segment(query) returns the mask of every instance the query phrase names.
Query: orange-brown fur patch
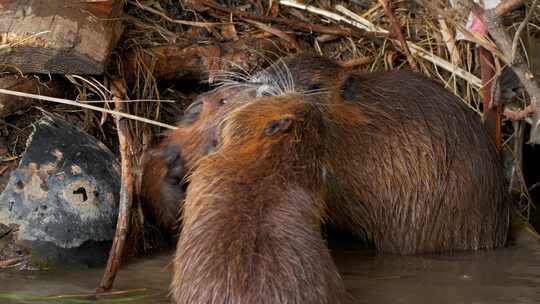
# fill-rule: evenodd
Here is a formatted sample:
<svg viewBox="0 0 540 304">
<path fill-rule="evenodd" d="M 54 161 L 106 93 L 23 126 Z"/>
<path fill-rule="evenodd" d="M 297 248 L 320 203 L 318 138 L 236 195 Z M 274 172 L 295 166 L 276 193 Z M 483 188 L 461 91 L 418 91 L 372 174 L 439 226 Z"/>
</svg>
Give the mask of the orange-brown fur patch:
<svg viewBox="0 0 540 304">
<path fill-rule="evenodd" d="M 345 295 L 343 284 L 321 235 L 321 223 L 325 216 L 324 191 L 325 187 L 324 176 L 320 168 L 323 150 L 320 134 L 325 131 L 317 108 L 294 97 L 262 99 L 236 111 L 224 121 L 222 146 L 214 153 L 202 158 L 191 177 L 182 215 L 183 229 L 178 243 L 174 264 L 174 276 L 171 288 L 174 302 L 179 303 L 341 303 Z M 291 125 L 267 136 L 264 129 L 280 119 L 290 119 Z"/>
<path fill-rule="evenodd" d="M 477 116 L 454 96 L 429 79 L 411 72 L 353 73 L 336 65 L 333 69 L 330 61 L 318 58 L 310 60 L 308 55 L 292 60 L 290 71 L 302 86 L 309 87 L 309 69 L 316 70 L 317 77 L 326 77 L 331 85 L 323 95 L 302 95 L 303 100 L 324 108 L 324 118 L 332 129 L 325 143 L 327 152 L 325 160 L 330 192 L 327 198 L 331 222 L 366 238 L 380 251 L 405 254 L 453 250 L 472 250 L 497 247 L 505 244 L 508 224 L 509 208 L 504 196 L 504 180 L 499 159 L 492 142 Z M 224 141 L 217 126 L 228 120 L 237 119 L 233 112 L 257 99 L 229 93 L 227 107 L 216 107 L 215 102 L 225 93 L 217 91 L 207 97 L 207 104 L 198 121 L 171 134 L 168 140 L 181 144 L 189 168 L 208 152 L 207 146 L 210 141 Z M 261 122 L 271 118 L 272 112 L 258 111 L 255 117 L 250 117 L 251 126 L 262 128 Z M 241 142 L 251 134 L 249 129 L 244 128 L 244 133 L 238 131 L 233 140 Z M 263 143 L 252 143 L 254 149 Z"/>
</svg>

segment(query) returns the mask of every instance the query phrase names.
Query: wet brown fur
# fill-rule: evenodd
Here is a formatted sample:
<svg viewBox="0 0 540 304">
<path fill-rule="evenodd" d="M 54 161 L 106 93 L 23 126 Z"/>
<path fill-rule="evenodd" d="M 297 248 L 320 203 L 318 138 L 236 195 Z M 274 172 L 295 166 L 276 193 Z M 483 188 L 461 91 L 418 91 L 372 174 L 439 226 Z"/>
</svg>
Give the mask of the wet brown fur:
<svg viewBox="0 0 540 304">
<path fill-rule="evenodd" d="M 152 223 L 156 224 L 163 234 L 170 236 L 176 236 L 178 229 L 179 210 L 185 194 L 182 188 L 182 180 L 174 176 L 170 177 L 170 171 L 178 171 L 178 165 L 184 170 L 183 176 L 189 175 L 195 163 L 202 157 L 213 151 L 219 143 L 219 128 L 222 122 L 229 113 L 245 105 L 247 100 L 253 100 L 256 94 L 254 86 L 225 86 L 201 95 L 194 101 L 178 125 L 178 130 L 166 133 L 164 138 L 153 150 L 150 157 L 143 162 L 141 196 L 146 218 Z M 338 66 L 335 62 L 323 57 L 306 54 L 301 54 L 288 57 L 280 60 L 262 72 L 261 76 L 269 78 L 283 77 L 280 82 L 281 87 L 288 87 L 288 81 L 282 79 L 291 76 L 294 81 L 294 87 L 300 94 L 309 96 L 310 101 L 318 103 L 328 102 L 327 94 L 328 90 L 337 90 L 340 82 L 347 74 L 349 70 Z M 172 155 L 163 156 L 164 149 L 168 155 L 176 150 L 180 159 L 171 164 L 163 159 Z M 196 112 L 191 110 L 197 108 Z"/>
<path fill-rule="evenodd" d="M 233 99 L 232 97 L 240 94 L 240 90 L 234 89 L 219 89 L 200 95 L 191 107 L 200 107 L 197 113 L 190 113 L 189 107 L 185 116 L 179 124 L 177 130 L 166 133 L 164 139 L 153 149 L 147 160 L 143 161 L 141 196 L 146 218 L 152 223 L 158 226 L 161 232 L 168 236 L 176 236 L 178 229 L 179 210 L 185 196 L 183 188 L 183 177 L 187 176 L 193 166 L 201 157 L 207 155 L 216 148 L 218 136 L 217 131 L 220 123 L 231 109 L 240 107 L 240 101 L 234 104 L 222 104 L 226 100 Z M 246 97 L 238 96 L 235 100 L 242 100 Z M 173 162 L 167 162 L 166 158 L 173 158 Z M 175 154 L 179 158 L 174 158 Z"/>
<path fill-rule="evenodd" d="M 311 83 L 302 67 L 317 71 L 313 79 L 332 79 L 326 93 L 315 95 L 303 95 L 303 100 L 322 106 L 326 105 L 326 120 L 336 122 L 327 141 L 328 157 L 326 167 L 330 191 L 327 197 L 331 222 L 371 240 L 379 251 L 404 254 L 456 250 L 472 250 L 497 247 L 505 244 L 509 210 L 504 198 L 504 180 L 497 153 L 494 146 L 477 116 L 453 95 L 429 79 L 414 73 L 401 71 L 364 74 L 351 72 L 325 59 L 310 60 L 310 56 L 303 56 L 289 64 L 293 75 L 305 90 Z M 233 111 L 238 108 L 236 100 L 242 100 L 242 106 L 253 97 L 237 97 L 229 92 L 229 108 L 214 107 L 216 95 L 208 95 L 207 105 L 196 122 L 175 132 L 170 138 L 183 147 L 187 164 L 192 164 L 203 155 L 208 154 L 209 139 L 219 137 L 217 128 L 208 133 L 208 125 L 217 126 Z M 365 118 L 366 122 L 358 123 L 359 118 Z"/>
<path fill-rule="evenodd" d="M 345 295 L 343 284 L 321 235 L 321 225 L 326 213 L 324 197 L 326 187 L 325 176 L 320 167 L 324 151 L 322 136 L 325 130 L 320 111 L 312 104 L 304 102 L 295 97 L 273 97 L 260 100 L 232 113 L 224 122 L 222 134 L 222 144 L 217 151 L 201 159 L 191 177 L 182 215 L 183 226 L 174 261 L 174 277 L 171 287 L 173 300 L 177 303 L 269 303 L 341 303 Z"/>
<path fill-rule="evenodd" d="M 166 163 L 164 159 L 159 152 L 165 146 L 161 146 L 150 153 L 148 160 L 143 161 L 144 165 L 142 177 L 140 196 L 145 219 L 150 226 L 157 226 L 161 233 L 168 237 L 175 237 L 178 230 L 179 204 L 184 198 L 185 194 L 182 186 L 182 182 L 177 179 L 176 176 L 170 176 L 171 165 Z M 180 156 L 180 151 L 177 151 L 177 155 Z"/>
<path fill-rule="evenodd" d="M 493 143 L 476 116 L 453 96 L 422 76 L 406 72 L 387 72 L 375 74 L 353 74 L 354 79 L 331 96 L 336 102 L 326 104 L 314 103 L 301 95 L 261 98 L 225 116 L 220 134 L 222 145 L 195 165 L 182 215 L 183 229 L 177 248 L 172 286 L 173 300 L 177 303 L 339 303 L 345 299 L 344 288 L 321 235 L 321 224 L 329 217 L 338 224 L 368 237 L 380 251 L 400 254 L 490 248 L 505 245 L 509 209 L 504 199 L 504 180 Z M 268 126 L 285 119 L 293 122 L 288 126 L 268 133 Z M 464 155 L 465 148 L 477 152 Z"/>
<path fill-rule="evenodd" d="M 326 220 L 366 238 L 381 252 L 402 254 L 494 248 L 505 245 L 509 218 L 509 208 L 504 195 L 504 178 L 495 146 L 477 116 L 454 96 L 424 76 L 402 71 L 363 74 L 346 71 L 336 66 L 341 76 L 332 78 L 332 84 L 324 94 L 288 94 L 284 96 L 258 98 L 233 92 L 228 103 L 219 107 L 213 106 L 215 98 L 209 98 L 197 118 L 173 133 L 168 140 L 182 147 L 182 158 L 186 160 L 186 172 L 192 172 L 182 216 L 183 228 L 177 247 L 174 278 L 171 287 L 175 303 L 339 303 L 344 297 L 343 285 L 321 236 L 320 227 Z"/>
<path fill-rule="evenodd" d="M 330 128 L 334 133 L 326 140 L 330 195 L 328 199 L 331 219 L 339 225 L 359 234 L 364 234 L 380 252 L 403 254 L 449 251 L 487 249 L 503 246 L 506 242 L 509 222 L 509 206 L 505 197 L 505 182 L 501 165 L 495 145 L 478 117 L 456 97 L 431 80 L 421 75 L 406 71 L 394 71 L 366 74 L 352 74 L 341 91 L 331 98 L 344 101 L 341 105 L 331 107 L 327 119 L 336 123 Z M 364 121 L 358 122 L 358 117 L 363 117 Z"/>
</svg>

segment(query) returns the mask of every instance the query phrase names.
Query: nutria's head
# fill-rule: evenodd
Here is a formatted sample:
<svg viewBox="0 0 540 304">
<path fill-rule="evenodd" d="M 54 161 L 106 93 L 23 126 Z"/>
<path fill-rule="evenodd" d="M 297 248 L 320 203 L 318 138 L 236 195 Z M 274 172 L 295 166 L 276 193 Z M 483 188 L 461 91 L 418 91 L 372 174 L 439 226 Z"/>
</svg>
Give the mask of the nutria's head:
<svg viewBox="0 0 540 304">
<path fill-rule="evenodd" d="M 317 132 L 309 123 L 315 121 L 314 117 L 320 112 L 319 106 L 306 101 L 301 95 L 295 94 L 288 94 L 283 96 L 263 97 L 256 97 L 251 99 L 243 107 L 239 107 L 231 111 L 223 120 L 218 135 L 222 144 L 239 148 L 246 146 L 254 146 L 258 149 L 264 149 L 264 147 L 257 147 L 275 143 L 281 140 L 284 136 L 293 140 L 304 133 L 312 132 L 311 137 L 317 137 Z"/>
<path fill-rule="evenodd" d="M 186 164 L 188 171 L 195 162 L 203 156 L 213 152 L 219 144 L 218 135 L 218 130 L 221 123 L 226 116 L 232 111 L 239 108 L 254 97 L 254 90 L 249 88 L 229 87 L 221 87 L 203 94 L 197 97 L 195 101 L 188 107 L 178 125 L 179 129 L 170 133 L 165 140 L 166 144 L 173 144 L 182 147 L 182 157 Z"/>
<path fill-rule="evenodd" d="M 165 145 L 172 144 L 182 147 L 182 156 L 189 171 L 197 160 L 215 150 L 220 141 L 218 134 L 222 122 L 230 113 L 255 100 L 259 97 L 282 96 L 289 94 L 301 95 L 307 101 L 314 103 L 327 103 L 331 102 L 330 94 L 339 89 L 339 83 L 348 75 L 349 70 L 340 66 L 335 62 L 324 57 L 308 54 L 299 54 L 280 59 L 261 72 L 249 75 L 228 72 L 215 76 L 220 83 L 216 89 L 201 95 L 187 108 L 179 124 L 179 129 L 170 133 L 165 140 Z"/>
<path fill-rule="evenodd" d="M 339 83 L 348 75 L 349 70 L 326 58 L 308 54 L 297 54 L 278 60 L 261 72 L 249 75 L 230 72 L 218 73 L 215 78 L 220 84 L 216 89 L 201 95 L 187 108 L 176 130 L 168 133 L 158 147 L 151 155 L 150 159 L 144 162 L 142 196 L 144 200 L 153 204 L 152 209 L 164 209 L 161 213 L 170 214 L 169 220 L 164 221 L 165 216 L 157 216 L 158 220 L 164 222 L 164 226 L 171 226 L 167 223 L 174 222 L 178 213 L 170 210 L 177 210 L 179 204 L 183 199 L 184 178 L 192 172 L 196 163 L 204 156 L 214 152 L 222 141 L 221 130 L 224 121 L 231 113 L 240 109 L 250 103 L 259 101 L 266 97 L 290 96 L 295 95 L 312 104 L 326 104 L 333 103 L 335 92 L 339 91 Z M 285 119 L 275 122 L 264 131 L 267 134 L 278 133 L 290 123 Z M 242 117 L 242 122 L 248 123 L 252 117 Z"/>
</svg>

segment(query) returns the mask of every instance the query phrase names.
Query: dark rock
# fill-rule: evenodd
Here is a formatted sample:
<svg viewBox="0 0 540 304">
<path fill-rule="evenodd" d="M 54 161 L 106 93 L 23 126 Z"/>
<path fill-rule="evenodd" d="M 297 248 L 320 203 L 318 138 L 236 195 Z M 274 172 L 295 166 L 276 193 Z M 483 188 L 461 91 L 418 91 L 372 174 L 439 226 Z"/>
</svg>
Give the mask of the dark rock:
<svg viewBox="0 0 540 304">
<path fill-rule="evenodd" d="M 40 266 L 68 265 L 72 264 L 93 266 L 104 262 L 108 253 L 108 249 L 114 236 L 117 214 L 118 194 L 120 186 L 120 167 L 115 157 L 107 147 L 80 129 L 51 114 L 47 114 L 35 125 L 35 129 L 28 141 L 26 150 L 17 169 L 11 173 L 9 183 L 0 197 L 0 223 L 15 228 L 12 239 L 23 252 L 29 251 L 33 264 Z"/>
</svg>

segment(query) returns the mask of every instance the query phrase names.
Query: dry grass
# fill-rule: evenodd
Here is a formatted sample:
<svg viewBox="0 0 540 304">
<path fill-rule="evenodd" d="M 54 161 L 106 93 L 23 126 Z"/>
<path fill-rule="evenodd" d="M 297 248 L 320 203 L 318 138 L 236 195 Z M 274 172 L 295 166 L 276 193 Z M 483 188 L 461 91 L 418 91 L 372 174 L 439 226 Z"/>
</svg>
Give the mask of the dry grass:
<svg viewBox="0 0 540 304">
<path fill-rule="evenodd" d="M 144 60 L 142 54 L 148 54 L 148 48 L 165 45 L 185 47 L 195 44 L 224 43 L 235 39 L 256 38 L 272 40 L 283 52 L 258 52 L 257 56 L 275 58 L 290 52 L 299 51 L 315 52 L 356 66 L 360 69 L 369 71 L 410 68 L 406 57 L 391 31 L 392 27 L 379 0 L 332 1 L 326 0 L 305 1 L 311 6 L 295 5 L 294 1 L 267 0 L 181 1 L 165 0 L 149 2 L 127 1 L 125 17 L 127 28 L 119 47 L 119 54 L 113 58 L 111 70 L 120 75 L 126 72 L 136 76 L 128 89 L 132 99 L 160 100 L 166 98 L 179 100 L 176 106 L 155 102 L 130 104 L 130 111 L 135 115 L 169 123 L 173 123 L 175 113 L 190 102 L 201 88 L 186 88 L 183 83 L 195 84 L 184 79 L 163 82 L 155 77 L 155 61 Z M 444 85 L 480 115 L 483 111 L 479 90 L 481 86 L 478 53 L 479 44 L 494 53 L 497 75 L 504 67 L 502 56 L 493 42 L 476 34 L 468 32 L 464 26 L 469 12 L 448 7 L 447 1 L 409 0 L 392 1 L 392 7 L 420 71 Z M 134 121 L 131 124 L 134 138 L 140 141 L 133 147 L 137 151 L 144 151 L 151 135 L 162 131 Z M 514 11 L 505 18 L 505 24 L 510 32 L 515 32 L 523 20 L 529 8 Z M 537 37 L 540 32 L 540 10 L 535 10 L 523 31 L 525 36 Z M 131 50 L 136 50 L 137 57 L 135 70 L 126 71 L 122 63 L 122 53 Z M 242 67 L 249 70 L 260 69 L 265 60 L 251 62 Z M 518 183 L 515 190 L 523 197 L 531 198 L 526 188 Z M 99 86 L 79 82 L 78 87 L 93 91 L 100 90 Z M 517 138 L 508 123 L 503 138 Z M 222 64 L 228 60 L 213 60 L 219 70 L 230 68 Z M 518 91 L 516 102 L 521 105 L 525 104 L 524 94 Z M 456 31 L 461 31 L 467 40 L 455 41 Z M 521 214 L 528 217 L 532 203 L 529 198 L 529 205 Z M 506 141 L 505 149 L 513 152 L 513 145 Z M 312 30 L 303 28 L 308 24 L 318 26 Z M 530 54 L 529 59 L 540 54 Z M 216 69 L 215 64 L 207 69 Z M 102 95 L 95 91 L 95 96 Z"/>
<path fill-rule="evenodd" d="M 224 44 L 249 38 L 269 41 L 277 47 L 270 51 L 258 50 L 253 53 L 261 60 L 245 60 L 241 62 L 243 68 L 250 70 L 260 69 L 271 58 L 299 51 L 315 52 L 367 71 L 410 68 L 407 59 L 391 31 L 392 27 L 383 8 L 378 0 L 363 0 L 341 1 L 319 0 L 305 1 L 311 7 L 291 8 L 291 1 L 267 0 L 220 0 L 216 1 L 176 0 L 143 1 L 138 0 L 125 0 L 125 31 L 119 44 L 111 59 L 107 75 L 99 78 L 68 76 L 73 88 L 73 98 L 80 101 L 111 100 L 110 79 L 118 77 L 132 80 L 127 86 L 130 99 L 147 101 L 128 104 L 128 111 L 133 115 L 173 125 L 177 115 L 190 103 L 197 94 L 209 88 L 199 76 L 190 81 L 188 76 L 171 79 L 158 79 L 156 72 L 157 57 L 148 61 L 151 47 L 174 45 L 180 49 L 194 45 Z M 398 0 L 390 2 L 420 71 L 444 85 L 478 113 L 482 114 L 482 104 L 479 94 L 479 63 L 477 47 L 481 45 L 492 52 L 497 59 L 502 56 L 491 41 L 468 32 L 463 26 L 468 14 L 458 10 L 449 8 L 446 0 Z M 109 114 L 84 110 L 78 113 L 87 129 L 93 129 L 105 143 L 114 145 L 117 139 L 112 131 L 114 123 Z M 136 166 L 155 135 L 164 129 L 133 120 L 129 122 L 133 139 L 132 150 Z M 530 7 L 514 10 L 505 17 L 505 24 L 510 32 L 516 32 Z M 540 10 L 537 9 L 524 27 L 523 37 L 537 37 L 540 33 Z M 231 68 L 226 63 L 235 60 L 234 54 L 222 60 L 208 59 L 208 72 Z M 505 149 L 514 150 L 511 142 L 506 139 L 515 137 L 510 123 L 505 125 Z M 522 107 L 525 103 L 525 96 L 519 89 L 515 103 Z M 129 53 L 135 54 L 134 66 L 128 66 L 124 56 Z M 461 31 L 469 41 L 452 39 L 456 31 Z M 496 59 L 497 74 L 504 68 L 503 61 Z M 523 186 L 515 186 L 524 197 L 530 197 Z M 533 53 L 526 57 L 532 64 L 540 54 Z M 529 203 L 523 215 L 529 214 L 533 203 Z M 177 103 L 168 103 L 163 100 L 175 100 Z"/>
</svg>

